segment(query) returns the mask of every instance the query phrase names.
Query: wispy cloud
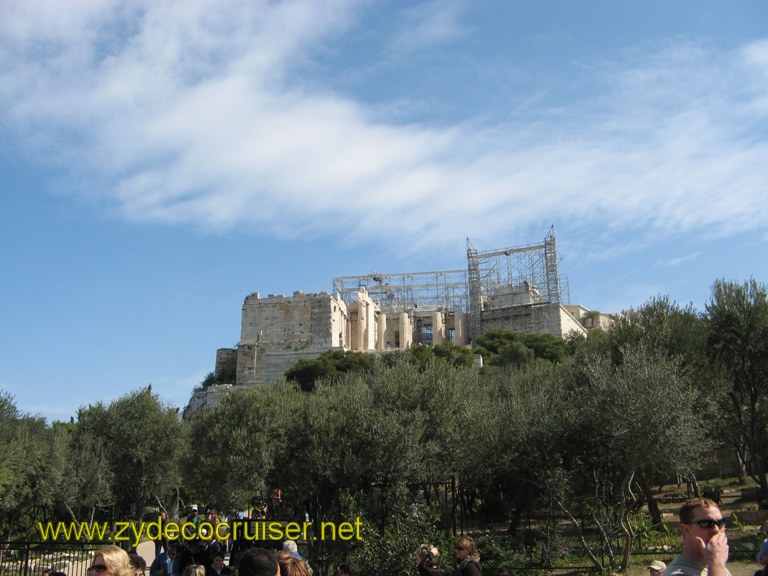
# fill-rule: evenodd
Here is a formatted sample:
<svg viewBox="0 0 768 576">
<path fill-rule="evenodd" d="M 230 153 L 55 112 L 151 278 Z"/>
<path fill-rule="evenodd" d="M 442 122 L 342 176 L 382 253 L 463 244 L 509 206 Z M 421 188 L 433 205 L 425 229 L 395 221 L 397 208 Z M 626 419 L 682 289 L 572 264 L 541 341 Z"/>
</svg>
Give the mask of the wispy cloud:
<svg viewBox="0 0 768 576">
<path fill-rule="evenodd" d="M 692 261 L 698 259 L 701 255 L 699 251 L 693 253 L 678 257 L 664 260 L 657 263 L 657 265 L 661 266 L 670 267 L 675 267 L 681 264 Z"/>
<path fill-rule="evenodd" d="M 280 236 L 339 235 L 367 240 L 385 237 L 391 249 L 418 248 L 450 238 L 481 235 L 500 245 L 510 229 L 556 222 L 560 228 L 590 230 L 595 237 L 612 238 L 628 230 L 641 234 L 636 243 L 691 232 L 726 235 L 745 230 L 764 230 L 768 215 L 767 140 L 768 40 L 722 54 L 686 40 L 584 65 L 583 72 L 598 90 L 561 109 L 529 108 L 515 118 L 487 111 L 449 127 L 387 122 L 365 104 L 323 87 L 321 77 L 309 82 L 302 74 L 314 55 L 334 45 L 357 22 L 358 4 L 346 2 L 136 2 L 58 2 L 31 1 L 0 6 L 0 116 L 40 161 L 56 161 L 92 175 L 88 188 L 79 180 L 80 189 L 124 218 L 193 225 L 212 231 L 246 228 Z M 460 32 L 458 9 L 440 17 L 427 6 L 405 14 L 423 34 L 418 42 L 397 49 L 413 51 Z"/>
<path fill-rule="evenodd" d="M 465 7 L 465 3 L 455 0 L 431 0 L 406 7 L 402 12 L 402 20 L 396 34 L 389 40 L 387 51 L 392 57 L 404 57 L 411 53 L 418 52 L 421 48 L 429 47 L 464 36 L 466 32 L 460 21 L 462 11 Z"/>
</svg>

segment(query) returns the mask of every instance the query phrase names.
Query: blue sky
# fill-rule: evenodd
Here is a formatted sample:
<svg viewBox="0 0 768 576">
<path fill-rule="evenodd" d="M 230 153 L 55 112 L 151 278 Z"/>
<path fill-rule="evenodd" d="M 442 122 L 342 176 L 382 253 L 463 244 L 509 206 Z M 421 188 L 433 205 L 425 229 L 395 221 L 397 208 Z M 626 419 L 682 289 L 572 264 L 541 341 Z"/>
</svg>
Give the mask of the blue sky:
<svg viewBox="0 0 768 576">
<path fill-rule="evenodd" d="M 638 306 L 660 293 L 702 310 L 715 278 L 765 281 L 768 228 L 768 4 L 764 1 L 458 1 L 410 2 L 186 0 L 168 1 L 29 0 L 0 3 L 0 388 L 14 395 L 19 410 L 65 421 L 83 404 L 110 400 L 149 383 L 167 401 L 183 407 L 194 385 L 213 369 L 216 349 L 237 344 L 242 300 L 251 292 L 283 294 L 329 290 L 334 276 L 463 268 L 467 237 L 480 250 L 540 242 L 553 224 L 572 302 L 607 313 Z"/>
</svg>

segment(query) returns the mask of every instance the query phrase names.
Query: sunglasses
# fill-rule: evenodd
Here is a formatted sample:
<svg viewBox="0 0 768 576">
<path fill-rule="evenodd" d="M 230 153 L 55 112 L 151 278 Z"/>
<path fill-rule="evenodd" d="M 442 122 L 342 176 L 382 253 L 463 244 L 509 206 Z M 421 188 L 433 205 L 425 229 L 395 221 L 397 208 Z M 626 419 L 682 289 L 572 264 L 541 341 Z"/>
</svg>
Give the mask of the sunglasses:
<svg viewBox="0 0 768 576">
<path fill-rule="evenodd" d="M 108 570 L 108 567 L 105 565 L 93 565 L 89 567 L 88 568 L 88 572 L 93 572 L 100 573 L 104 572 Z"/>
<path fill-rule="evenodd" d="M 706 529 L 710 529 L 714 526 L 721 528 L 726 525 L 726 519 L 722 518 L 717 520 L 707 519 L 698 520 L 696 521 L 686 522 L 686 524 L 696 524 L 702 528 Z"/>
</svg>

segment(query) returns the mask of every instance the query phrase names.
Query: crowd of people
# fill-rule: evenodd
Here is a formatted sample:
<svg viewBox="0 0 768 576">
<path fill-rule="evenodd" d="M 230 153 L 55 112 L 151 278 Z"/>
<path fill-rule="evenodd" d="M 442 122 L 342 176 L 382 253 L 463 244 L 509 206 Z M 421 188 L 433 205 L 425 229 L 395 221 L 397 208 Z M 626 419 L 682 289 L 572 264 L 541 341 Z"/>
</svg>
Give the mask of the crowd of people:
<svg viewBox="0 0 768 576">
<path fill-rule="evenodd" d="M 208 557 L 196 542 L 190 541 L 184 548 L 179 541 L 170 542 L 167 550 L 160 553 L 149 566 L 150 576 L 313 576 L 313 571 L 310 565 L 299 552 L 295 541 L 288 540 L 282 543 L 281 549 L 254 547 L 243 550 L 233 558 L 233 566 L 225 565 L 225 553 L 220 550 Z M 145 559 L 134 552 L 127 552 L 116 545 L 107 545 L 97 551 L 87 571 L 88 576 L 144 576 L 147 567 Z M 457 567 L 454 576 L 481 576 L 480 560 L 473 538 L 463 535 L 457 540 L 456 549 Z M 423 545 L 415 552 L 417 572 L 424 576 L 447 576 L 449 572 L 439 567 L 440 555 L 435 546 Z M 337 576 L 357 576 L 351 564 L 341 564 L 336 571 Z"/>
<path fill-rule="evenodd" d="M 150 576 L 312 576 L 313 571 L 308 561 L 301 556 L 296 541 L 287 540 L 276 546 L 263 543 L 238 551 L 233 542 L 197 539 L 156 542 L 156 556 L 149 568 Z M 659 560 L 654 560 L 647 566 L 650 576 L 731 576 L 726 566 L 730 549 L 724 528 L 726 523 L 716 502 L 706 498 L 695 498 L 684 503 L 679 512 L 682 551 L 669 566 Z M 422 544 L 414 553 L 416 571 L 421 576 L 481 576 L 482 572 L 478 550 L 472 538 L 463 534 L 457 539 L 455 547 L 455 568 L 450 570 L 442 566 L 441 555 L 437 547 L 431 544 Z M 146 561 L 134 551 L 130 553 L 114 545 L 108 545 L 97 551 L 88 570 L 88 576 L 145 576 Z M 263 519 L 268 510 L 257 500 L 249 519 Z M 768 537 L 755 557 L 760 564 L 768 565 Z M 356 576 L 351 564 L 341 564 L 336 571 L 337 576 Z M 198 506 L 192 506 L 186 521 L 194 523 L 201 521 Z M 203 518 L 215 525 L 218 520 L 215 510 L 207 509 Z M 233 509 L 230 522 L 247 521 L 245 514 Z M 45 570 L 42 576 L 67 576 L 63 573 Z M 230 556 L 230 566 L 225 563 L 227 552 Z M 768 535 L 768 520 L 762 529 Z M 754 576 L 764 576 L 764 571 L 760 570 Z"/>
<path fill-rule="evenodd" d="M 269 500 L 258 494 L 252 499 L 250 515 L 235 507 L 225 519 L 213 506 L 206 506 L 202 514 L 198 505 L 192 505 L 185 518 L 176 523 L 181 525 L 190 524 L 196 529 L 209 525 L 213 527 L 212 533 L 203 538 L 196 537 L 190 538 L 188 533 L 178 540 L 170 541 L 161 539 L 155 541 L 155 558 L 149 568 L 150 576 L 234 576 L 238 567 L 238 562 L 254 547 L 264 549 L 273 554 L 280 567 L 279 576 L 312 576 L 312 569 L 299 552 L 295 541 L 275 542 L 271 541 L 255 542 L 236 541 L 229 538 L 221 538 L 222 534 L 217 528 L 224 519 L 231 526 L 236 523 L 257 520 L 274 519 L 280 514 L 292 513 L 292 509 L 285 506 L 279 488 Z M 129 557 L 136 564 L 144 561 L 132 553 Z M 160 523 L 170 522 L 164 511 L 160 517 Z M 230 564 L 225 563 L 228 555 L 230 559 Z M 143 569 L 141 574 L 137 573 L 133 576 L 143 576 Z"/>
<path fill-rule="evenodd" d="M 288 540 L 281 542 L 249 542 L 218 540 L 214 537 L 206 540 L 196 539 L 185 539 L 174 541 L 159 540 L 155 542 L 156 556 L 149 568 L 149 576 L 256 576 L 267 573 L 271 576 L 312 576 L 313 570 L 309 563 L 300 553 L 296 541 Z M 264 498 L 259 494 L 252 500 L 250 514 L 234 508 L 226 519 L 230 525 L 251 520 L 273 519 L 287 513 L 293 513 L 293 508 L 283 501 L 281 492 L 276 492 L 271 499 Z M 481 576 L 479 555 L 473 539 L 468 536 L 461 536 L 456 543 L 456 576 Z M 440 554 L 435 546 L 423 545 L 415 552 L 417 572 L 426 576 L 447 576 L 448 571 L 440 567 Z M 218 513 L 213 507 L 206 507 L 202 515 L 198 506 L 192 505 L 184 521 L 198 526 L 204 520 L 215 527 L 221 520 Z M 143 576 L 146 564 L 140 556 L 133 553 L 128 555 L 130 563 L 134 570 L 130 576 Z M 339 565 L 335 573 L 339 576 L 356 576 L 352 564 Z M 273 557 L 277 572 L 271 572 L 267 566 L 269 558 Z M 124 576 L 117 573 L 92 575 L 87 576 Z M 160 522 L 168 522 L 167 515 L 163 512 Z M 252 575 L 247 572 L 252 569 L 258 572 Z M 230 565 L 226 565 L 227 554 L 230 558 Z M 243 560 L 246 568 L 243 572 Z"/>
</svg>

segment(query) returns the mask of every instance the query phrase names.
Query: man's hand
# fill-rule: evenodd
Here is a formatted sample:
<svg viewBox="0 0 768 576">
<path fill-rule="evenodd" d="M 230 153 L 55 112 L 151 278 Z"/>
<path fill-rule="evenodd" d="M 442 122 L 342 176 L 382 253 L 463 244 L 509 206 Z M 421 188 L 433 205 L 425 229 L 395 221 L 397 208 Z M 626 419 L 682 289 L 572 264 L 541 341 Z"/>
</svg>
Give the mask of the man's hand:
<svg viewBox="0 0 768 576">
<path fill-rule="evenodd" d="M 725 565 L 728 559 L 729 551 L 728 541 L 724 531 L 721 531 L 711 537 L 706 544 L 702 539 L 697 537 L 696 539 L 701 548 L 702 553 L 707 563 L 709 576 L 721 576 L 728 573 Z"/>
</svg>

